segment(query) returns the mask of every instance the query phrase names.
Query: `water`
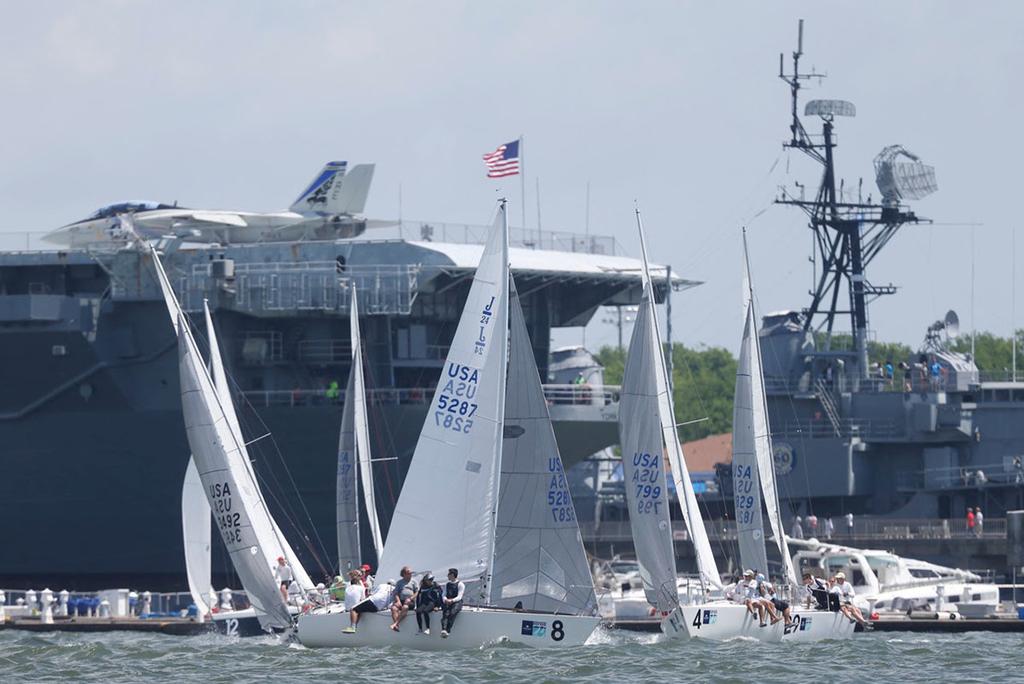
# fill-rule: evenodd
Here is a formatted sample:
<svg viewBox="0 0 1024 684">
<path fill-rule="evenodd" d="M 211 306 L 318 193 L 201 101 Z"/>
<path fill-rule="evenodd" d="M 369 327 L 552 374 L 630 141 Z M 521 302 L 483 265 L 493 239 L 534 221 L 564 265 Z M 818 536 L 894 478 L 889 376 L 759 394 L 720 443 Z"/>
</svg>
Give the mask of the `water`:
<svg viewBox="0 0 1024 684">
<path fill-rule="evenodd" d="M 352 684 L 363 682 L 514 682 L 518 684 L 540 684 L 544 682 L 761 682 L 782 680 L 835 682 L 894 681 L 1004 682 L 1018 680 L 1024 635 L 975 633 L 956 635 L 895 634 L 857 634 L 850 642 L 774 645 L 742 640 L 724 643 L 666 642 L 660 635 L 603 631 L 596 634 L 591 645 L 569 650 L 546 651 L 506 646 L 444 654 L 401 651 L 396 649 L 310 650 L 297 645 L 280 645 L 271 638 L 233 639 L 212 634 L 190 637 L 127 633 L 85 634 L 28 632 L 0 630 L 0 681 L 39 682 L 91 681 L 96 682 L 227 682 L 275 680 L 282 683 L 336 681 Z"/>
</svg>

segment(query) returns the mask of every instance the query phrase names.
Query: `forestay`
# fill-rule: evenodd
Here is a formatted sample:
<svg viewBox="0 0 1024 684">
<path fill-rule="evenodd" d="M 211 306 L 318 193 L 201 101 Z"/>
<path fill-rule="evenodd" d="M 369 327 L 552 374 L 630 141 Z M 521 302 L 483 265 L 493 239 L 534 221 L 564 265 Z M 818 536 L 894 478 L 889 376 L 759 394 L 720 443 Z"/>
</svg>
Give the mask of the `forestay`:
<svg viewBox="0 0 1024 684">
<path fill-rule="evenodd" d="M 151 250 L 160 285 L 169 304 L 175 310 L 179 345 L 179 365 L 183 415 L 188 439 L 200 478 L 232 562 L 264 629 L 286 629 L 292 622 L 272 574 L 268 550 L 275 545 L 275 540 L 267 537 L 266 531 L 271 529 L 270 524 L 254 525 L 251 519 L 268 515 L 259 498 L 259 493 L 241 461 L 247 458 L 241 436 L 233 433 L 209 374 L 202 362 L 198 349 L 155 250 Z"/>
<path fill-rule="evenodd" d="M 619 426 L 624 478 L 631 530 L 645 593 L 649 603 L 661 612 L 671 611 L 678 603 L 677 577 L 671 523 L 657 388 L 655 356 L 660 355 L 661 348 L 656 338 L 652 338 L 652 327 L 649 321 L 650 289 L 645 288 L 634 326 L 626 359 L 619 405 Z"/>
<path fill-rule="evenodd" d="M 767 574 L 767 561 L 763 527 L 761 491 L 761 479 L 758 474 L 758 462 L 755 443 L 758 437 L 754 413 L 754 399 L 751 372 L 751 322 L 748 313 L 739 355 L 735 383 L 732 446 L 732 466 L 735 513 L 740 560 L 742 567 Z"/>
<path fill-rule="evenodd" d="M 336 498 L 337 512 L 337 533 L 340 573 L 362 565 L 359 519 L 359 486 L 361 480 L 364 502 L 375 552 L 379 560 L 383 546 L 375 499 L 365 394 L 365 383 L 362 365 L 361 339 L 358 321 L 358 307 L 355 287 L 353 283 L 350 314 L 352 365 L 346 389 L 338 451 Z"/>
<path fill-rule="evenodd" d="M 508 267 L 507 229 L 503 207 L 499 211 L 495 227 L 484 250 L 435 393 L 395 509 L 378 572 L 379 580 L 397 579 L 400 568 L 407 563 L 417 571 L 443 572 L 449 567 L 457 567 L 464 582 L 488 578 L 492 568 L 502 418 L 504 409 L 507 347 Z M 484 581 L 479 594 L 467 598 L 485 602 L 490 596 Z"/>
<path fill-rule="evenodd" d="M 184 480 L 181 499 L 183 535 L 187 581 L 192 598 L 201 616 L 205 616 L 211 611 L 210 598 L 212 591 L 211 566 L 211 548 L 212 536 L 211 509 L 194 460 L 190 456 Z"/>
<path fill-rule="evenodd" d="M 295 581 L 302 590 L 303 595 L 316 587 L 278 525 L 270 514 L 259 487 L 254 467 L 246 452 L 243 452 L 244 457 L 242 461 L 251 482 L 258 493 L 259 503 L 267 514 L 253 519 L 255 525 L 269 524 L 269 529 L 264 531 L 264 537 L 274 540 L 274 544 L 270 549 L 270 557 L 275 559 L 279 556 L 285 557 L 293 572 Z M 204 313 L 209 350 L 210 375 L 226 419 L 232 433 L 238 437 L 239 443 L 244 445 L 244 440 L 231 395 L 231 391 L 223 363 L 216 332 L 209 309 L 207 301 L 204 299 Z"/>
<path fill-rule="evenodd" d="M 525 610 L 591 615 L 597 606 L 591 575 L 530 340 L 513 279 L 510 292 L 510 344 L 501 459 L 500 480 L 491 603 L 501 607 L 513 607 L 520 602 Z"/>
</svg>

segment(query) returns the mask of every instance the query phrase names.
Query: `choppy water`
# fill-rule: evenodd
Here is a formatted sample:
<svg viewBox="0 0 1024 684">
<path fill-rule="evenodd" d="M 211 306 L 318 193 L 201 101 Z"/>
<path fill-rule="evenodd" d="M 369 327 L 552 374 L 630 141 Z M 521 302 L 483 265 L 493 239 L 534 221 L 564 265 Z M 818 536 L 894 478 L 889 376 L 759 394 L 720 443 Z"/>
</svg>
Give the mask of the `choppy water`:
<svg viewBox="0 0 1024 684">
<path fill-rule="evenodd" d="M 309 650 L 297 645 L 280 645 L 271 638 L 233 639 L 212 634 L 192 637 L 123 633 L 91 634 L 52 633 L 41 634 L 8 630 L 0 632 L 0 681 L 204 682 L 275 681 L 285 683 L 311 681 L 374 682 L 511 682 L 533 684 L 544 682 L 725 682 L 818 681 L 822 682 L 887 681 L 1008 682 L 1024 679 L 1024 635 L 974 633 L 961 635 L 859 634 L 850 642 L 774 645 L 742 640 L 720 644 L 664 641 L 661 636 L 607 631 L 596 634 L 591 645 L 569 650 L 543 651 L 505 645 L 448 654 L 420 653 L 390 649 L 342 650 Z"/>
</svg>

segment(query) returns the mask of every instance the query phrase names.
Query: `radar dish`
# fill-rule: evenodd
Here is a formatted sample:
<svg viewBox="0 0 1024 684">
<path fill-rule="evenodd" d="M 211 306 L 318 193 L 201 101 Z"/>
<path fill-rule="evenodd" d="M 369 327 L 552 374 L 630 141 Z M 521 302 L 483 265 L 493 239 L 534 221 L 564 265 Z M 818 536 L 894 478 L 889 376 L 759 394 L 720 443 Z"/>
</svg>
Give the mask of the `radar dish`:
<svg viewBox="0 0 1024 684">
<path fill-rule="evenodd" d="M 959 327 L 960 325 L 958 316 L 954 310 L 949 310 L 946 314 L 944 318 L 945 329 L 946 333 L 949 338 L 956 338 L 959 334 Z"/>
<path fill-rule="evenodd" d="M 901 200 L 917 200 L 933 193 L 938 189 L 936 180 L 934 167 L 925 164 L 915 155 L 899 145 L 892 145 L 883 149 L 875 158 L 876 182 L 883 196 L 883 201 L 893 205 Z"/>
<path fill-rule="evenodd" d="M 848 101 L 840 100 L 810 100 L 805 106 L 805 116 L 815 115 L 827 118 L 837 116 L 856 117 L 856 108 L 854 104 Z"/>
</svg>

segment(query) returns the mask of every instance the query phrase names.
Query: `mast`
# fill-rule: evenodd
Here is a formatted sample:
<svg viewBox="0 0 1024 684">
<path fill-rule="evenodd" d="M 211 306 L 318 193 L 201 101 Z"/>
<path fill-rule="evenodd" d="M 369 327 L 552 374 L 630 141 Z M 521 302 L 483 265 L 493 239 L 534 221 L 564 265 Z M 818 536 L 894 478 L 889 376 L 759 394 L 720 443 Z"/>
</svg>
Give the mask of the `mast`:
<svg viewBox="0 0 1024 684">
<path fill-rule="evenodd" d="M 811 303 L 804 311 L 804 330 L 823 333 L 824 350 L 829 351 L 837 317 L 844 314 L 849 316 L 855 352 L 855 377 L 866 378 L 868 374 L 868 300 L 896 292 L 894 284 L 875 286 L 866 277 L 866 267 L 904 224 L 926 222 L 900 204 L 901 199 L 918 199 L 936 190 L 933 168 L 920 163 L 918 158 L 899 146 L 886 147 L 875 159 L 876 178 L 883 202 L 862 201 L 846 202 L 840 184 L 838 192 L 835 163 L 835 116 L 855 117 L 856 109 L 852 103 L 842 100 L 812 100 L 805 105 L 804 116 L 819 116 L 822 124 L 821 136 L 813 136 L 807 132 L 799 115 L 798 100 L 803 81 L 824 78 L 824 74 L 800 72 L 799 61 L 803 54 L 803 20 L 799 21 L 797 50 L 792 53 L 792 74 L 784 72 L 784 55 L 780 53 L 778 77 L 789 85 L 791 101 L 791 137 L 783 146 L 801 151 L 823 167 L 822 179 L 814 200 L 795 197 L 784 188 L 775 203 L 799 207 L 807 214 L 815 245 L 813 259 L 822 263 L 811 293 Z M 838 299 L 845 283 L 848 291 L 848 307 L 842 309 Z"/>
</svg>

